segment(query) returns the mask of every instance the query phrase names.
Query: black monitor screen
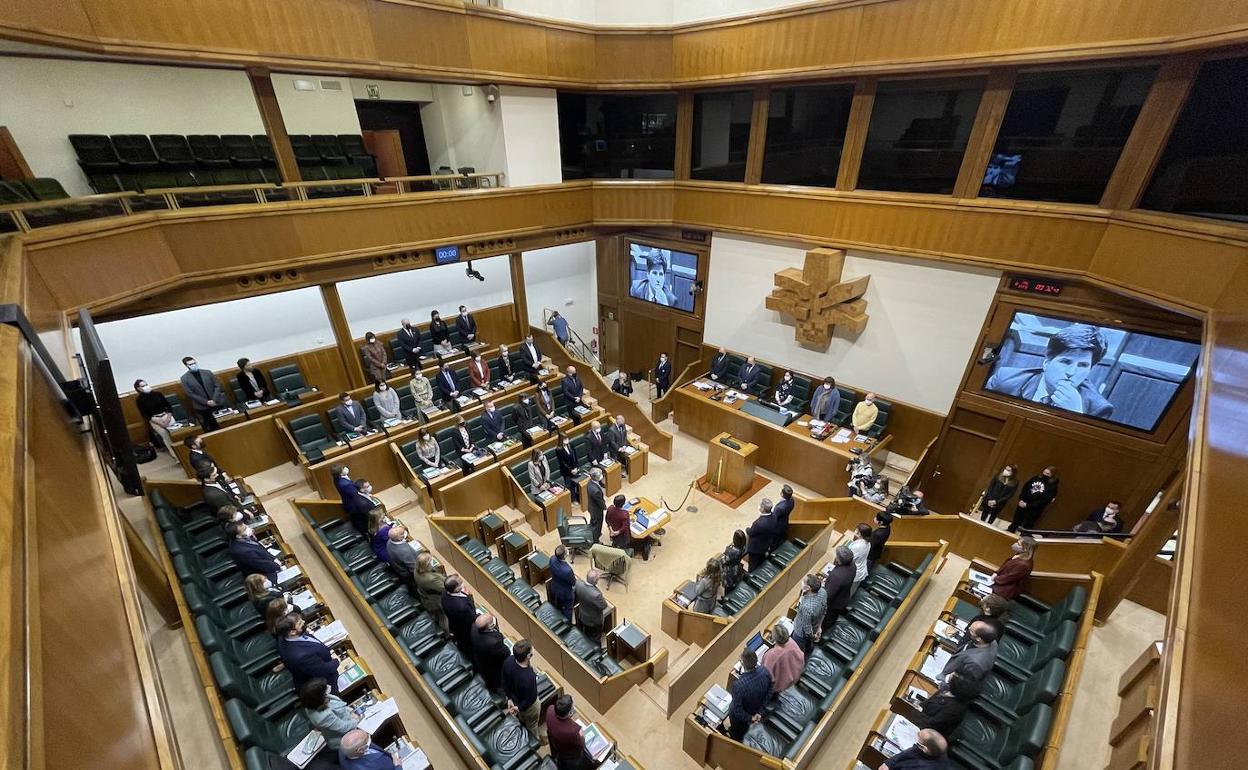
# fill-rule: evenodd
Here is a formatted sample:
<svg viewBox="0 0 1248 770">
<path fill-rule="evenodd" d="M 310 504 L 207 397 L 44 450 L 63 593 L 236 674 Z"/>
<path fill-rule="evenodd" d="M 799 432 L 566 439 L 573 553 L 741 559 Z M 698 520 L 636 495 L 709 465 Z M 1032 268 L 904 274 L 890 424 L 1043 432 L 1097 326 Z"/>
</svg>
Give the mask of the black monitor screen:
<svg viewBox="0 0 1248 770">
<path fill-rule="evenodd" d="M 629 271 L 631 297 L 687 312 L 694 312 L 694 284 L 697 278 L 698 258 L 696 254 L 678 251 L 635 243 L 629 243 L 630 264 Z"/>
<path fill-rule="evenodd" d="M 1197 343 L 1118 328 L 1098 326 L 1080 321 L 1015 312 L 999 358 L 985 384 L 985 390 L 1149 432 L 1154 430 L 1196 364 L 1200 348 Z"/>
</svg>

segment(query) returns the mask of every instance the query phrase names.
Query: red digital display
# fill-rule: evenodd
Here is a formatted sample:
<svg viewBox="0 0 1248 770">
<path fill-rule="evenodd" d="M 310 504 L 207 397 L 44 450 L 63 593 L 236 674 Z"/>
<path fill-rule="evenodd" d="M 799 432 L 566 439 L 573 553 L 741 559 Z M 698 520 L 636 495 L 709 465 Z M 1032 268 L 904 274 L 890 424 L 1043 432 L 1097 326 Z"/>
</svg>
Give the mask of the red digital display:
<svg viewBox="0 0 1248 770">
<path fill-rule="evenodd" d="M 1052 296 L 1059 296 L 1064 288 L 1062 283 L 1049 279 L 1026 276 L 1012 276 L 1009 280 L 1009 288 L 1015 291 Z"/>
</svg>

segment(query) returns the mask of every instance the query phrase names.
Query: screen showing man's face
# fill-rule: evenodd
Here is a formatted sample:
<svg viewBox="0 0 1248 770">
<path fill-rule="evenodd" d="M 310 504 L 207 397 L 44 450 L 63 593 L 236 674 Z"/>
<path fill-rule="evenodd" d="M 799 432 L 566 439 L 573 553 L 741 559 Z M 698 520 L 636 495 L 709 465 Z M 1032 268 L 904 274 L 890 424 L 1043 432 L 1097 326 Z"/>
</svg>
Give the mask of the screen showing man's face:
<svg viewBox="0 0 1248 770">
<path fill-rule="evenodd" d="M 660 265 L 655 265 L 648 270 L 647 277 L 650 289 L 657 293 L 663 292 L 665 273 L 664 268 Z"/>
<path fill-rule="evenodd" d="M 1092 368 L 1092 350 L 1067 350 L 1045 360 L 1043 367 L 1045 381 L 1047 389 L 1051 392 L 1055 391 L 1061 384 L 1066 383 L 1076 388 L 1087 378 Z"/>
</svg>

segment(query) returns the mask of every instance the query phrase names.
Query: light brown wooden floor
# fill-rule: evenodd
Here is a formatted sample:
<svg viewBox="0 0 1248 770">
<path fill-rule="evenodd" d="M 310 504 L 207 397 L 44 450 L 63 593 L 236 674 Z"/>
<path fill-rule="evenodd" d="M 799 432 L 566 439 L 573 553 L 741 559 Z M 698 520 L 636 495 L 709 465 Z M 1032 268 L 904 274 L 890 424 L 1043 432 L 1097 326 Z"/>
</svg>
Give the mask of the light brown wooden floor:
<svg viewBox="0 0 1248 770">
<path fill-rule="evenodd" d="M 635 561 L 628 587 L 615 586 L 606 593 L 619 614 L 651 632 L 655 644 L 668 646 L 673 673 L 686 665 L 698 651 L 665 636 L 659 626 L 661 599 L 683 580 L 691 578 L 708 556 L 724 547 L 734 529 L 749 525 L 763 496 L 777 499 L 781 480 L 768 474 L 771 482 L 736 511 L 695 491 L 685 500 L 690 481 L 705 471 L 706 444 L 679 434 L 670 421 L 661 426 L 675 434 L 672 462 L 651 456 L 648 476 L 623 490 L 630 496 L 643 495 L 678 507 L 663 543 L 649 562 Z M 250 478 L 282 533 L 376 675 L 381 688 L 398 699 L 405 726 L 427 751 L 435 768 L 454 768 L 463 765 L 400 673 L 383 652 L 303 536 L 289 499 L 312 495 L 295 465 L 285 465 Z M 1107 624 L 1094 630 L 1059 765 L 1070 770 L 1103 767 L 1108 758 L 1107 733 L 1117 708 L 1116 679 L 1149 643 L 1162 635 L 1164 617 L 1129 602 L 1123 604 Z M 811 767 L 844 768 L 850 763 L 878 712 L 885 707 L 909 660 L 965 568 L 965 560 L 953 556 L 935 578 L 826 741 Z M 155 612 L 147 609 L 150 634 L 186 767 L 213 769 L 226 767 L 183 633 L 164 628 Z M 666 687 L 663 680 L 630 691 L 606 716 L 588 712 L 619 738 L 623 748 L 653 770 L 698 766 L 680 749 L 682 720 L 694 703 L 680 705 L 670 720 L 665 717 Z M 428 529 L 418 508 L 410 507 L 398 513 L 420 540 L 429 543 Z M 163 457 L 141 469 L 150 477 L 182 478 L 181 470 Z M 150 537 L 140 499 L 122 499 L 122 510 Z M 391 510 L 408 504 L 414 497 L 398 486 L 380 494 Z M 726 660 L 700 690 L 724 678 L 733 661 Z M 536 540 L 548 553 L 558 541 L 554 533 Z M 583 557 L 574 563 L 579 576 L 589 565 Z M 691 504 L 699 508 L 695 514 L 684 509 Z M 842 530 L 858 522 L 840 522 Z"/>
</svg>

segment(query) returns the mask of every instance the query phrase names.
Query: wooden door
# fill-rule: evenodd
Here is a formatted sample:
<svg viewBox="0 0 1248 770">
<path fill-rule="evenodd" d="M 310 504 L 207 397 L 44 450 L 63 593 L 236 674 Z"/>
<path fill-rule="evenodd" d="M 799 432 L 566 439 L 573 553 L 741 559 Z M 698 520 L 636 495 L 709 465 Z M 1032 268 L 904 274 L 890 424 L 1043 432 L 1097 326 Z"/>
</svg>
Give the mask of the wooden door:
<svg viewBox="0 0 1248 770">
<path fill-rule="evenodd" d="M 618 311 L 613 307 L 601 304 L 599 314 L 601 351 L 600 356 L 606 371 L 611 372 L 620 367 L 619 356 L 619 324 Z"/>
<path fill-rule="evenodd" d="M 376 160 L 378 173 L 380 177 L 396 177 L 407 176 L 408 172 L 399 130 L 387 129 L 385 130 L 362 130 L 362 136 L 366 147 Z"/>
<path fill-rule="evenodd" d="M 955 514 L 961 511 L 969 511 L 981 490 L 977 488 L 994 450 L 996 438 L 951 424 L 941 445 L 938 457 L 929 476 L 921 482 L 927 506 L 932 511 L 943 514 Z"/>
</svg>

